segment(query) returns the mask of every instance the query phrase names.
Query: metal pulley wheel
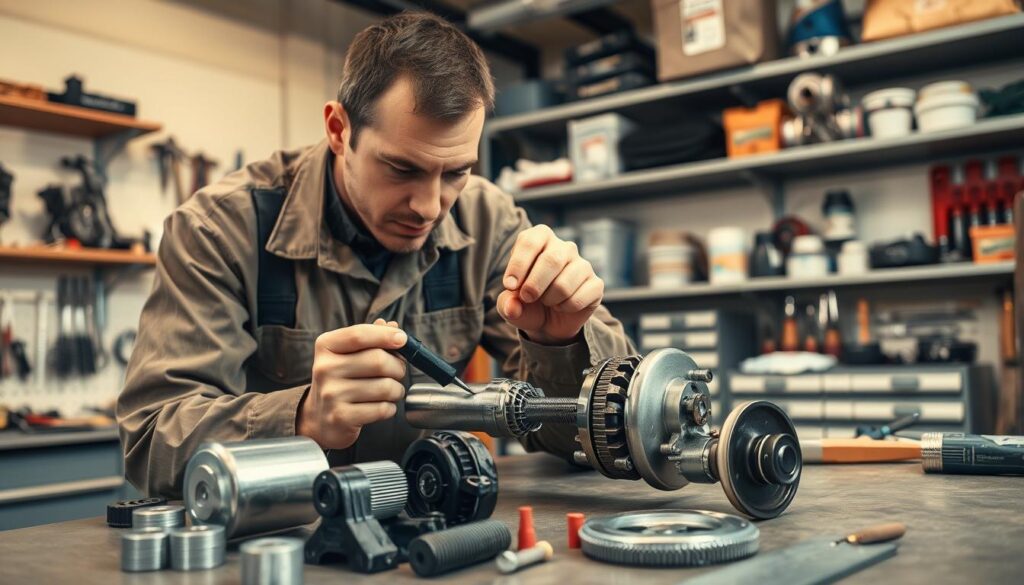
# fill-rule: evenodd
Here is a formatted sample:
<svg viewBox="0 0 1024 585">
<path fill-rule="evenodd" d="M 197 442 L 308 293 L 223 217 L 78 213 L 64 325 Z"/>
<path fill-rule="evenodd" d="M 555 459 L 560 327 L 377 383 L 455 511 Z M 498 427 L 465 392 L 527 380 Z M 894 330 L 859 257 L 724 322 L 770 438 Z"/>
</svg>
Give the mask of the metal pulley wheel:
<svg viewBox="0 0 1024 585">
<path fill-rule="evenodd" d="M 402 465 L 408 481 L 409 493 L 406 509 L 410 517 L 423 517 L 432 512 L 442 512 L 449 527 L 490 517 L 496 504 L 498 489 L 498 480 L 494 461 L 481 441 L 468 432 L 452 431 L 441 431 L 414 442 L 403 456 Z"/>
<path fill-rule="evenodd" d="M 759 529 L 749 521 L 737 516 L 714 512 L 691 510 L 653 510 L 627 513 L 588 520 L 580 531 L 581 549 L 588 557 L 615 564 L 668 567 L 699 566 L 727 562 L 751 556 L 758 551 Z"/>
<path fill-rule="evenodd" d="M 795 428 L 786 414 L 775 404 L 764 401 L 742 403 L 730 413 L 722 426 L 716 457 L 719 478 L 726 496 L 737 509 L 754 518 L 764 519 L 776 517 L 787 508 L 796 494 L 802 469 L 802 457 Z"/>
</svg>

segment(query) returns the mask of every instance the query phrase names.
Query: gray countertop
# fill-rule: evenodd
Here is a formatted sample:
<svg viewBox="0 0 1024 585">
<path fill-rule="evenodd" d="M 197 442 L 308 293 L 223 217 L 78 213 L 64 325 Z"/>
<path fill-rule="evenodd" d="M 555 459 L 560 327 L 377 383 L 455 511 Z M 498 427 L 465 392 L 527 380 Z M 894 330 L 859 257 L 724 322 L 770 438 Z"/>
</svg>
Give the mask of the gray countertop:
<svg viewBox="0 0 1024 585">
<path fill-rule="evenodd" d="M 812 536 L 839 535 L 880 522 L 903 521 L 909 527 L 896 556 L 846 579 L 845 583 L 929 583 L 1020 583 L 1024 565 L 1024 478 L 938 475 L 925 475 L 917 464 L 819 466 L 806 468 L 794 503 L 782 517 L 759 523 L 762 552 L 778 549 Z M 516 528 L 518 505 L 533 505 L 538 538 L 552 541 L 556 552 L 555 560 L 510 576 L 500 576 L 488 562 L 434 580 L 458 583 L 497 583 L 501 585 L 565 585 L 573 583 L 641 584 L 675 584 L 709 569 L 642 569 L 608 565 L 586 559 L 576 550 L 566 549 L 565 512 L 578 511 L 593 516 L 651 508 L 694 508 L 734 513 L 719 485 L 690 485 L 673 493 L 659 492 L 641 483 L 609 480 L 593 472 L 579 472 L 550 457 L 540 454 L 499 459 L 500 497 L 494 516 Z M 119 531 L 107 528 L 101 517 L 0 533 L 0 579 L 5 583 L 197 583 L 224 584 L 241 582 L 237 550 L 230 550 L 227 564 L 211 571 L 192 573 L 163 572 L 130 574 L 119 571 Z M 305 574 L 307 584 L 419 582 L 407 564 L 395 570 L 367 576 L 330 566 L 306 566 Z"/>
<path fill-rule="evenodd" d="M 26 433 L 19 430 L 8 430 L 0 431 L 0 451 L 47 447 L 96 442 L 115 442 L 119 440 L 118 432 L 116 427 L 84 431 L 51 431 L 32 433 Z"/>
</svg>

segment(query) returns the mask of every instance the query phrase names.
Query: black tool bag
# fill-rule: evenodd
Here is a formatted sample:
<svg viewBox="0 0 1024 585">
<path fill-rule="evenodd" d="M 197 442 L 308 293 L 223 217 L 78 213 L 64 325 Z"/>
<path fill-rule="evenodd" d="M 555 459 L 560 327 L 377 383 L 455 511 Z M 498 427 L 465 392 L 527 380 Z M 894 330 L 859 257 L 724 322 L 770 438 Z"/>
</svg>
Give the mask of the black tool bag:
<svg viewBox="0 0 1024 585">
<path fill-rule="evenodd" d="M 649 126 L 639 127 L 622 139 L 619 144 L 619 152 L 626 170 L 635 170 L 680 164 L 688 162 L 725 157 L 725 145 L 724 132 L 719 125 L 709 120 L 691 120 L 670 126 Z"/>
</svg>

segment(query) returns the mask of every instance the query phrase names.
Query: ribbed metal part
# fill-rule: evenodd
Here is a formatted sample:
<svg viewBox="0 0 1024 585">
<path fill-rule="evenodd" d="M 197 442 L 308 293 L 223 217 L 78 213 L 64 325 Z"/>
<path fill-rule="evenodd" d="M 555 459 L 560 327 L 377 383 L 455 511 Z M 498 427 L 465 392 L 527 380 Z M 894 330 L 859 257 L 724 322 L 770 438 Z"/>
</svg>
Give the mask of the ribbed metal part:
<svg viewBox="0 0 1024 585">
<path fill-rule="evenodd" d="M 577 404 L 577 398 L 546 397 L 541 399 L 531 398 L 526 399 L 523 406 L 523 412 L 527 420 L 531 423 L 575 424 L 576 420 Z"/>
<path fill-rule="evenodd" d="M 303 574 L 304 560 L 304 541 L 298 538 L 282 537 L 267 537 L 246 542 L 240 546 L 242 585 L 302 585 L 304 580 Z"/>
<path fill-rule="evenodd" d="M 943 468 L 943 433 L 923 433 L 920 440 L 922 464 L 924 471 L 929 472 L 942 472 Z"/>
<path fill-rule="evenodd" d="M 381 519 L 390 518 L 397 515 L 404 509 L 408 496 L 408 486 L 406 477 L 404 472 L 398 464 L 391 461 L 378 461 L 374 462 L 355 464 L 351 467 L 357 468 L 365 474 L 371 485 L 371 506 L 374 517 Z"/>
<path fill-rule="evenodd" d="M 180 571 L 205 570 L 220 566 L 225 562 L 226 540 L 224 527 L 215 525 L 199 525 L 171 529 L 169 538 L 170 552 L 170 565 L 172 569 Z"/>
<path fill-rule="evenodd" d="M 127 572 L 155 571 L 162 569 L 168 565 L 168 533 L 164 528 L 148 527 L 124 532 L 121 536 L 121 570 Z"/>
<path fill-rule="evenodd" d="M 132 520 L 132 524 L 134 528 L 141 528 L 154 527 L 168 529 L 183 526 L 185 521 L 185 507 L 177 505 L 164 505 L 139 508 L 133 511 Z"/>
<path fill-rule="evenodd" d="M 511 532 L 505 524 L 496 520 L 484 520 L 463 525 L 437 532 L 425 534 L 414 539 L 409 546 L 409 562 L 418 576 L 425 577 L 440 575 L 470 565 L 491 560 L 503 551 L 508 549 L 511 543 Z"/>
<path fill-rule="evenodd" d="M 525 405 L 530 398 L 543 397 L 543 393 L 528 383 L 508 380 L 502 382 L 508 386 L 507 395 L 504 404 L 504 416 L 506 424 L 512 436 L 518 437 L 539 429 L 542 423 L 530 420 L 525 413 Z"/>
<path fill-rule="evenodd" d="M 580 531 L 581 549 L 589 557 L 610 563 L 641 566 L 699 566 L 726 562 L 747 557 L 757 552 L 759 544 L 759 530 L 750 522 L 736 516 L 712 512 L 690 511 L 654 510 L 588 520 Z"/>
<path fill-rule="evenodd" d="M 629 458 L 629 454 L 624 425 L 624 411 L 630 381 L 641 359 L 638 355 L 609 359 L 599 376 L 594 389 L 591 407 L 591 433 L 594 450 L 606 475 L 614 479 L 625 479 L 636 480 L 642 477 L 635 468 L 624 469 L 615 464 L 616 460 Z"/>
<path fill-rule="evenodd" d="M 158 497 L 148 498 L 118 501 L 107 505 L 107 523 L 109 527 L 124 528 L 129 528 L 133 526 L 132 517 L 134 510 L 149 507 L 163 505 L 167 503 L 166 499 Z"/>
</svg>

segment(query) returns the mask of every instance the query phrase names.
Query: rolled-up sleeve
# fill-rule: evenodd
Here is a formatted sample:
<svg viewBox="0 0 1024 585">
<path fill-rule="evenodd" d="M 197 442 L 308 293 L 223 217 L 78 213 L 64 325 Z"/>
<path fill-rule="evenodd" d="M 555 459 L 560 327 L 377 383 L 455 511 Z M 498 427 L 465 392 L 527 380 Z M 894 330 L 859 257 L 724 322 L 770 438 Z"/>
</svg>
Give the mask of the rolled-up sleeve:
<svg viewBox="0 0 1024 585">
<path fill-rule="evenodd" d="M 165 221 L 153 288 L 141 314 L 138 334 L 116 410 L 124 452 L 126 476 L 142 493 L 180 498 L 183 473 L 189 457 L 204 440 L 234 441 L 252 438 L 294 435 L 295 413 L 307 387 L 301 386 L 264 394 L 246 392 L 245 364 L 258 348 L 250 328 L 250 314 L 243 274 L 246 269 L 239 246 L 226 245 L 224 226 L 212 230 L 206 217 L 185 205 Z M 244 230 L 244 225 L 229 229 Z"/>
</svg>

